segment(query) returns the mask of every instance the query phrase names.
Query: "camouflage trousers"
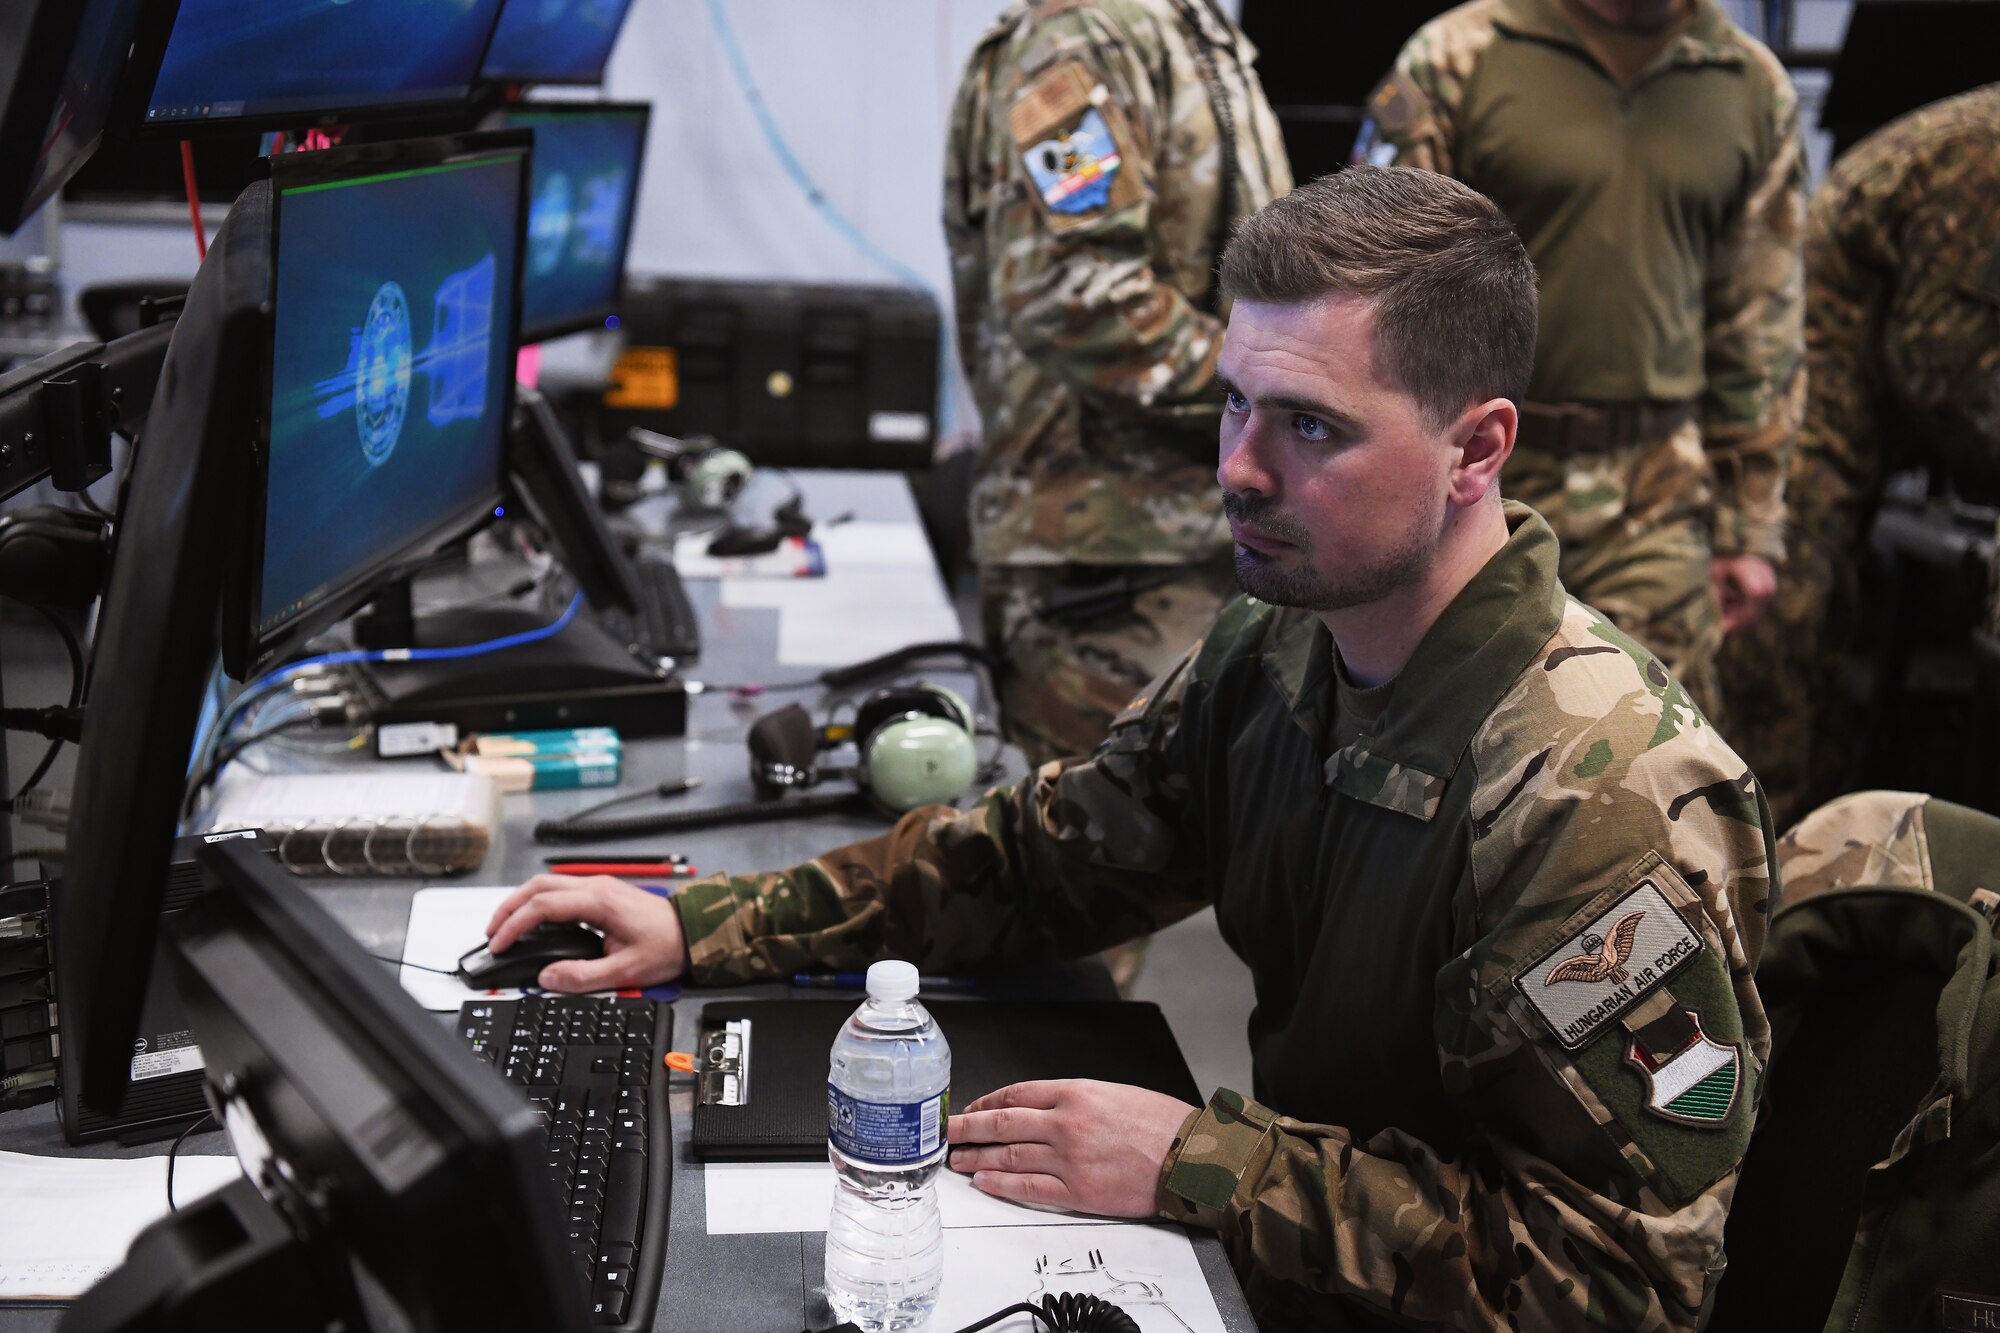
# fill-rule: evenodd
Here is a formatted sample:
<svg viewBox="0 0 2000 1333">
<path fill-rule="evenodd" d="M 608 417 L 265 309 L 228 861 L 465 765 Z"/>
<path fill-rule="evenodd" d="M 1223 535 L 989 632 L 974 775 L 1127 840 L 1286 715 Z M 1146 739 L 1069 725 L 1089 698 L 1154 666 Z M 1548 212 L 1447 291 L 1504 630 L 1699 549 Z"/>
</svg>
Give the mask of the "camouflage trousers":
<svg viewBox="0 0 2000 1333">
<path fill-rule="evenodd" d="M 981 566 L 981 611 L 986 643 L 1008 666 L 1000 688 L 1003 730 L 1008 740 L 1020 747 L 1032 765 L 1090 753 L 1106 736 L 1111 720 L 1148 684 L 1209 630 L 1220 610 L 1238 591 L 1228 556 L 1198 566 Z M 1161 577 L 1167 581 L 1143 589 L 1126 604 L 1116 599 L 1099 613 L 1065 621 L 1051 620 L 1044 608 L 1052 592 L 1087 589 L 1125 575 L 1146 585 Z"/>
<path fill-rule="evenodd" d="M 1712 477 L 1696 425 L 1688 423 L 1659 439 L 1600 450 L 1560 455 L 1538 449 L 1526 432 L 1507 467 L 1503 488 L 1508 497 L 1532 505 L 1552 527 L 1560 542 L 1559 576 L 1569 593 L 1594 608 L 1655 653 L 1711 721 L 1722 713 L 1714 660 L 1722 642 L 1721 615 L 1710 580 Z"/>
<path fill-rule="evenodd" d="M 1782 906 L 1826 892 L 1861 887 L 1893 887 L 1945 893 L 1963 901 L 1974 888 L 1996 889 L 1995 867 L 2000 867 L 2000 817 L 1920 793 L 1877 790 L 1847 794 L 1819 808 L 1784 833 L 1777 844 Z"/>
</svg>

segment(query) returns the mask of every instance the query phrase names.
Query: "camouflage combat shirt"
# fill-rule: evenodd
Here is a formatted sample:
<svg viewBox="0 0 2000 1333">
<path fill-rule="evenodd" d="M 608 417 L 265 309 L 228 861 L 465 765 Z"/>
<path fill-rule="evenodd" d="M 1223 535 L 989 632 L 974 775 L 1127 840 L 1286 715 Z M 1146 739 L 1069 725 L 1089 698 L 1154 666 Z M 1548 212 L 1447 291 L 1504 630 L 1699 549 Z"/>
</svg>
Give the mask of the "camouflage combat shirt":
<svg viewBox="0 0 2000 1333">
<path fill-rule="evenodd" d="M 1716 483 L 1715 549 L 1782 556 L 1784 467 L 1802 408 L 1804 160 L 1796 90 L 1772 54 L 1729 21 L 1715 0 L 1694 0 L 1690 24 L 1623 88 L 1593 55 L 1557 0 L 1471 0 L 1419 29 L 1371 100 L 1372 123 L 1358 151 L 1378 162 L 1423 167 L 1455 176 L 1493 199 L 1518 227 L 1541 278 L 1540 334 L 1530 398 L 1542 403 L 1693 400 Z"/>
<path fill-rule="evenodd" d="M 985 429 L 971 508 L 976 559 L 982 564 L 1181 564 L 1228 551 L 1230 539 L 1213 479 L 1220 405 L 1211 383 L 1226 321 L 1213 287 L 1221 237 L 1292 184 L 1280 133 L 1253 71 L 1253 45 L 1205 0 L 1043 0 L 1010 6 L 978 44 L 964 73 L 950 118 L 944 220 L 953 273 L 959 349 Z M 1225 180 L 1219 107 L 1233 131 L 1235 172 Z"/>
<path fill-rule="evenodd" d="M 781 873 L 702 880 L 678 896 L 696 983 L 723 983 L 900 956 L 927 970 L 982 970 L 1093 951 L 1215 904 L 1223 935 L 1251 968 L 1258 1003 L 1250 1028 L 1257 1099 L 1221 1090 L 1183 1126 L 1158 1196 L 1163 1214 L 1219 1228 L 1263 1328 L 1422 1325 L 1692 1329 L 1720 1267 L 1723 1224 L 1754 1108 L 1769 1032 L 1750 976 L 1764 935 L 1772 845 L 1752 777 L 1647 652 L 1561 589 L 1553 533 L 1528 508 L 1508 505 L 1509 543 L 1462 591 L 1420 644 L 1372 728 L 1343 750 L 1331 747 L 1336 668 L 1331 637 L 1316 616 L 1239 598 L 1200 645 L 1128 708 L 1092 757 L 1055 763 L 964 811 L 934 806 L 907 814 L 891 832 Z"/>
</svg>

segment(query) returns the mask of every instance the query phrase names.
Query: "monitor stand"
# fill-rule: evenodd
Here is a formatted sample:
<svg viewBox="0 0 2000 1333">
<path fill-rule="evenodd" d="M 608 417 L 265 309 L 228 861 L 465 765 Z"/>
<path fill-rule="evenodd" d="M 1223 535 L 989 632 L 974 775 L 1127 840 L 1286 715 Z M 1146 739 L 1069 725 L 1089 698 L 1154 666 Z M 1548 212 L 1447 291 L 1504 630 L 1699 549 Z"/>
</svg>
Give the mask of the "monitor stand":
<svg viewBox="0 0 2000 1333">
<path fill-rule="evenodd" d="M 686 689 L 664 666 L 648 664 L 589 615 L 579 614 L 557 635 L 487 654 L 439 660 L 375 662 L 356 668 L 377 725 L 421 722 L 454 724 L 462 733 L 609 725 L 628 737 L 677 737 L 686 733 Z M 513 606 L 469 607 L 415 617 L 407 580 L 391 586 L 355 624 L 356 641 L 365 648 L 434 648 L 477 644 L 547 626 L 547 611 Z"/>
</svg>

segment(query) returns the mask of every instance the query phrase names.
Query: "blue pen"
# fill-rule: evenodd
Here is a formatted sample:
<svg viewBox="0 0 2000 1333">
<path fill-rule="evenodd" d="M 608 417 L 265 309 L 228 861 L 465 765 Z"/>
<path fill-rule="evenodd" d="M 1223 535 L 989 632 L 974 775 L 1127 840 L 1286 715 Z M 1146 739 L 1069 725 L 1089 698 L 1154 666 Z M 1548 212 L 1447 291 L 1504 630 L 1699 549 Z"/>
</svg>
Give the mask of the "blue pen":
<svg viewBox="0 0 2000 1333">
<path fill-rule="evenodd" d="M 795 987 L 815 989 L 862 990 L 866 989 L 866 973 L 845 971 L 823 974 L 803 973 L 793 974 L 792 983 Z M 980 988 L 977 978 L 942 976 L 919 976 L 920 991 L 972 991 Z"/>
</svg>

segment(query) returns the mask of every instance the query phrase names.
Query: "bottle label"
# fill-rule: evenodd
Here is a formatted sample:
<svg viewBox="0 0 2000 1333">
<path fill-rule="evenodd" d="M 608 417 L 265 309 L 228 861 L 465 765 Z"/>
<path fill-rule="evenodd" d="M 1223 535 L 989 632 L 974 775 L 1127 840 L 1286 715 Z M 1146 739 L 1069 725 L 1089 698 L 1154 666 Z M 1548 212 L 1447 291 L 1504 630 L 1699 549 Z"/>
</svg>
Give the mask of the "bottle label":
<svg viewBox="0 0 2000 1333">
<path fill-rule="evenodd" d="M 830 1142 L 847 1158 L 874 1164 L 894 1166 L 918 1163 L 936 1154 L 942 1146 L 949 1101 L 949 1090 L 921 1101 L 908 1103 L 883 1103 L 861 1100 L 843 1092 L 830 1082 L 828 1086 L 828 1128 Z"/>
</svg>

